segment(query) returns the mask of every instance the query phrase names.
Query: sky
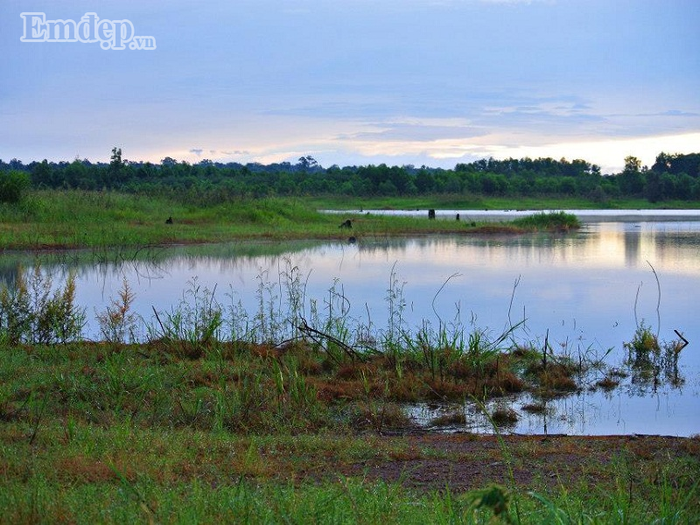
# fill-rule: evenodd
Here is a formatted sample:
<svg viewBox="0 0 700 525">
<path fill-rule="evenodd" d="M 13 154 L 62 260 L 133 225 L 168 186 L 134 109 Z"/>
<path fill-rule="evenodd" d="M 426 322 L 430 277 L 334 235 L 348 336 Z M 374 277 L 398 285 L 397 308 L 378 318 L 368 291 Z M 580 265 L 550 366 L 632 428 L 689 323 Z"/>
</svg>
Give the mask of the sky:
<svg viewBox="0 0 700 525">
<path fill-rule="evenodd" d="M 700 0 L 292 0 L 184 1 L 102 0 L 0 0 L 0 159 L 71 161 L 77 158 L 106 162 L 114 146 L 122 148 L 123 159 L 158 162 L 165 157 L 195 163 L 205 159 L 223 162 L 293 162 L 310 154 L 323 166 L 380 164 L 444 167 L 485 158 L 545 157 L 587 160 L 600 166 L 605 174 L 620 171 L 628 154 L 651 166 L 657 154 L 700 152 Z M 93 21 L 93 42 L 47 41 L 47 21 Z M 110 27 L 127 41 L 122 50 L 109 34 Z M 143 37 L 153 37 L 154 49 L 130 49 L 147 44 Z M 81 38 L 89 41 L 90 25 L 85 22 Z"/>
</svg>

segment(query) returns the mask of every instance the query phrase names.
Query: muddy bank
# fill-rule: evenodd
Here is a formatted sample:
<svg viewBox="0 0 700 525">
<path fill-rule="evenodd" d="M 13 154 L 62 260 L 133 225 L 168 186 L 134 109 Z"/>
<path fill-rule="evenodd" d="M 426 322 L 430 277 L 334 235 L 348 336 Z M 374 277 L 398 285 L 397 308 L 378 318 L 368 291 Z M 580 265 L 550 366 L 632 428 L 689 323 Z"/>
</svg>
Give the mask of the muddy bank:
<svg viewBox="0 0 700 525">
<path fill-rule="evenodd" d="M 700 437 L 686 438 L 655 436 L 505 436 L 501 440 L 496 436 L 480 436 L 468 434 L 423 434 L 388 438 L 405 440 L 410 445 L 399 456 L 353 464 L 344 468 L 343 474 L 400 483 L 408 488 L 420 490 L 441 490 L 448 486 L 452 492 L 462 492 L 495 483 L 523 488 L 547 489 L 557 486 L 572 486 L 580 484 L 598 486 L 613 479 L 623 469 L 628 470 L 631 484 L 668 482 L 673 486 L 684 486 L 688 481 L 689 472 L 666 472 L 669 458 L 684 458 L 690 463 L 700 467 Z"/>
</svg>

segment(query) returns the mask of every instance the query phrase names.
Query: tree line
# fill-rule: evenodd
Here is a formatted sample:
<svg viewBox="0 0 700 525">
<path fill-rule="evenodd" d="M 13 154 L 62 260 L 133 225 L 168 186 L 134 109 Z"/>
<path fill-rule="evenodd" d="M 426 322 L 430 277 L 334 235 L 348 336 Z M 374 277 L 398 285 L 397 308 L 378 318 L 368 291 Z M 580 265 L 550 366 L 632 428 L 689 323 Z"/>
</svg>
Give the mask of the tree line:
<svg viewBox="0 0 700 525">
<path fill-rule="evenodd" d="M 600 202 L 618 198 L 645 198 L 650 202 L 669 200 L 700 200 L 700 153 L 684 154 L 660 153 L 651 167 L 643 166 L 637 157 L 627 157 L 621 173 L 602 174 L 599 167 L 583 160 L 557 160 L 550 158 L 497 160 L 492 158 L 457 164 L 453 170 L 427 167 L 375 165 L 322 167 L 312 156 L 301 157 L 297 163 L 284 162 L 269 164 L 202 161 L 195 163 L 181 162 L 168 157 L 157 163 L 123 160 L 121 148 L 114 148 L 109 163 L 77 159 L 71 162 L 33 162 L 25 164 L 16 159 L 6 162 L 0 161 L 0 202 L 14 202 L 27 188 L 48 189 L 112 190 L 146 194 L 169 194 L 199 201 L 218 202 L 237 197 L 345 195 L 349 197 L 402 196 L 433 194 L 451 194 L 469 196 L 511 196 L 578 197 Z"/>
</svg>

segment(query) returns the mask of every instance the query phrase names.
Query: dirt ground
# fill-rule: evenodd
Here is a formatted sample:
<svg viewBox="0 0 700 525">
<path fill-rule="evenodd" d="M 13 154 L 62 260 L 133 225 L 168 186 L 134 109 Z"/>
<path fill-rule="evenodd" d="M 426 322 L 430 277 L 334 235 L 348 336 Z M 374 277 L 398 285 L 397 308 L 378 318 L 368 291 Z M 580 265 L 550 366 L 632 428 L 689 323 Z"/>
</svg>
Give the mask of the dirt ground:
<svg viewBox="0 0 700 525">
<path fill-rule="evenodd" d="M 590 437 L 562 436 L 503 436 L 502 440 L 494 436 L 477 436 L 469 434 L 412 434 L 401 438 L 409 442 L 406 452 L 385 459 L 353 464 L 345 467 L 343 475 L 363 476 L 369 480 L 382 480 L 401 483 L 404 487 L 420 490 L 441 490 L 448 486 L 452 492 L 461 492 L 494 483 L 510 486 L 514 481 L 517 486 L 543 488 L 580 483 L 598 485 L 621 474 L 628 476 L 630 483 L 658 482 L 661 478 L 675 485 L 697 477 L 700 464 L 700 437 L 686 438 L 655 436 L 612 436 Z M 680 459 L 688 468 L 668 471 L 673 459 Z"/>
</svg>

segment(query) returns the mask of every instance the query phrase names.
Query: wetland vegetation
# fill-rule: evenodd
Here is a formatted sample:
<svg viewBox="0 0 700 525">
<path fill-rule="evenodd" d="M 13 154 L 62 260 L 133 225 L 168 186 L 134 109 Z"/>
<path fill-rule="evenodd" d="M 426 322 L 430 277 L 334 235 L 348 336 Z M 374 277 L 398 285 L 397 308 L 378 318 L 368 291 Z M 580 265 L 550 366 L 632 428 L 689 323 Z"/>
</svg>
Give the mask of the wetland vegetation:
<svg viewBox="0 0 700 525">
<path fill-rule="evenodd" d="M 372 330 L 347 323 L 342 289 L 330 289 L 328 302 L 306 309 L 302 276 L 292 267 L 282 275 L 285 310 L 268 296 L 263 282 L 256 311 L 220 304 L 214 292 L 191 281 L 187 301 L 155 314 L 143 340 L 135 336 L 134 290 L 128 281 L 97 317 L 101 338 L 87 341 L 82 331 L 87 313 L 76 302 L 73 276 L 54 282 L 36 264 L 31 270 L 17 268 L 14 281 L 0 284 L 0 521 L 11 523 L 272 523 L 695 523 L 700 515 L 700 440 L 647 436 L 587 437 L 504 435 L 514 411 L 486 409 L 486 402 L 514 392 L 527 392 L 541 401 L 528 406 L 531 411 L 546 410 L 546 400 L 584 388 L 611 389 L 623 374 L 636 374 L 645 381 L 672 380 L 682 342 L 661 343 L 643 323 L 629 336 L 627 370 L 609 369 L 603 361 L 553 352 L 546 340 L 524 344 L 510 336 L 518 323 L 498 333 L 443 322 L 409 329 L 402 323 L 401 285 L 392 277 L 387 295 L 388 324 Z M 536 230 L 560 234 L 578 226 L 577 218 L 562 214 L 539 214 L 515 223 L 498 225 L 422 218 L 323 214 L 317 208 L 553 208 L 610 206 L 697 205 L 694 156 L 664 156 L 648 171 L 630 160 L 620 178 L 607 180 L 588 163 L 547 162 L 504 165 L 494 162 L 443 170 L 376 167 L 322 170 L 307 158 L 294 167 L 186 166 L 167 158 L 160 166 L 123 161 L 117 148 L 108 167 L 85 162 L 0 165 L 0 245 L 3 251 L 88 248 L 94 251 L 184 243 L 213 243 L 237 239 L 339 239 L 404 235 L 519 233 Z M 402 408 L 405 402 L 441 402 L 472 400 L 492 423 L 495 434 L 431 434 L 415 426 Z M 458 412 L 435 424 L 461 422 Z M 536 167 L 542 177 L 528 175 Z M 350 219 L 351 229 L 338 227 Z"/>
<path fill-rule="evenodd" d="M 540 217 L 537 223 L 488 224 L 462 221 L 433 221 L 411 217 L 391 217 L 364 214 L 335 216 L 318 212 L 303 199 L 293 198 L 234 199 L 223 203 L 203 205 L 163 196 L 130 195 L 121 193 L 72 190 L 51 191 L 42 190 L 29 192 L 19 204 L 0 204 L 0 244 L 6 250 L 40 250 L 73 248 L 138 247 L 186 243 L 213 243 L 244 239 L 265 239 L 276 240 L 305 239 L 346 240 L 348 236 L 376 238 L 399 235 L 427 235 L 502 232 L 521 233 L 527 231 L 578 227 L 576 217 L 557 215 Z M 353 224 L 350 230 L 338 226 L 347 219 Z M 165 223 L 169 217 L 173 223 Z"/>
<path fill-rule="evenodd" d="M 646 522 L 656 520 L 691 524 L 699 513 L 696 473 L 700 462 L 700 443 L 697 438 L 504 436 L 497 429 L 508 425 L 509 411 L 489 413 L 497 435 L 431 435 L 415 428 L 400 406 L 406 401 L 485 400 L 526 389 L 545 399 L 575 391 L 584 372 L 595 367 L 607 378 L 603 363 L 577 361 L 542 349 L 513 344 L 509 335 L 424 327 L 413 333 L 400 327 L 400 289 L 388 297 L 395 321 L 375 334 L 353 331 L 339 310 L 303 313 L 301 277 L 291 269 L 286 276 L 287 311 L 262 298 L 258 313 L 224 309 L 210 291 L 191 283 L 190 301 L 157 315 L 146 342 L 133 342 L 132 291 L 127 284 L 98 317 L 103 336 L 98 343 L 82 340 L 79 329 L 86 313 L 75 306 L 73 282 L 49 283 L 38 270 L 20 275 L 18 285 L 0 292 L 0 385 L 0 510 L 13 523 L 54 522 L 296 522 L 339 523 L 416 522 L 489 523 Z M 630 354 L 639 359 L 646 350 L 653 360 L 660 345 L 644 326 L 630 341 Z M 277 338 L 289 324 L 295 337 Z"/>
</svg>

